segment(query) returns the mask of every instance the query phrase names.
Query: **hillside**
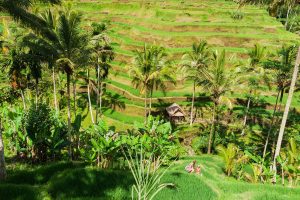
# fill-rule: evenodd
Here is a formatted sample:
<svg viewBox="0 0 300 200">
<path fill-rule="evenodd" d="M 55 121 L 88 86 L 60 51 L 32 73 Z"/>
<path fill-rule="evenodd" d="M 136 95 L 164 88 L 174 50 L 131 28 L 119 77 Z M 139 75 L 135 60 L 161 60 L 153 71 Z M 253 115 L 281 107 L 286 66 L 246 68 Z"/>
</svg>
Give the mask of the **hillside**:
<svg viewBox="0 0 300 200">
<path fill-rule="evenodd" d="M 0 196 L 6 199 L 20 199 L 24 200 L 47 199 L 117 199 L 130 199 L 130 186 L 133 181 L 130 174 L 125 171 L 113 170 L 103 170 L 90 167 L 80 163 L 65 163 L 63 162 L 50 165 L 31 168 L 30 166 L 23 165 L 19 166 L 9 165 L 10 176 L 5 183 L 0 184 Z M 249 199 L 254 200 L 258 199 L 273 200 L 294 200 L 298 199 L 300 192 L 300 188 L 289 188 L 285 187 L 259 184 L 253 184 L 235 180 L 225 176 L 222 170 L 223 163 L 218 156 L 200 156 L 196 157 L 188 157 L 178 161 L 174 162 L 170 169 L 164 178 L 163 182 L 175 183 L 175 188 L 170 188 L 162 191 L 155 199 L 174 200 L 196 199 L 201 200 L 226 199 L 230 200 Z M 189 174 L 184 171 L 184 167 L 194 159 L 202 166 L 203 175 Z"/>
<path fill-rule="evenodd" d="M 249 5 L 242 9 L 245 17 L 241 20 L 235 20 L 231 18 L 232 13 L 236 11 L 237 5 L 231 1 L 217 0 L 193 1 L 195 0 L 179 1 L 175 0 L 167 1 L 110 1 L 86 0 L 75 3 L 75 8 L 84 14 L 86 23 L 99 22 L 106 21 L 109 25 L 109 34 L 113 46 L 116 52 L 116 57 L 112 64 L 113 69 L 107 82 L 108 91 L 118 94 L 120 99 L 126 103 L 126 110 L 117 110 L 113 115 L 109 110 L 105 114 L 109 117 L 127 124 L 142 117 L 144 112 L 143 107 L 143 99 L 139 89 L 135 89 L 131 83 L 131 79 L 127 71 L 127 67 L 132 65 L 132 61 L 134 56 L 134 50 L 140 49 L 146 44 L 151 44 L 160 45 L 166 48 L 175 65 L 178 65 L 183 54 L 191 49 L 192 43 L 206 40 L 214 49 L 219 50 L 225 49 L 228 55 L 234 57 L 235 62 L 239 62 L 243 64 L 247 64 L 247 52 L 257 43 L 267 47 L 269 52 L 275 52 L 285 43 L 295 43 L 299 38 L 298 36 L 289 32 L 285 31 L 283 25 L 275 19 L 269 16 L 265 8 L 261 8 Z M 189 98 L 191 97 L 192 85 L 189 81 L 182 81 L 181 73 L 178 71 L 177 83 L 176 87 L 169 85 L 166 94 L 160 91 L 155 91 L 153 97 L 159 98 L 152 101 L 158 103 L 154 106 L 163 108 L 170 103 L 176 102 L 183 106 L 189 105 Z M 271 104 L 275 103 L 275 92 L 268 92 L 263 100 Z M 244 98 L 243 90 L 236 90 L 231 98 Z M 298 107 L 299 103 L 295 97 L 292 105 Z M 202 88 L 197 88 L 198 93 L 203 93 Z M 232 63 L 228 63 L 228 67 L 230 67 Z"/>
</svg>

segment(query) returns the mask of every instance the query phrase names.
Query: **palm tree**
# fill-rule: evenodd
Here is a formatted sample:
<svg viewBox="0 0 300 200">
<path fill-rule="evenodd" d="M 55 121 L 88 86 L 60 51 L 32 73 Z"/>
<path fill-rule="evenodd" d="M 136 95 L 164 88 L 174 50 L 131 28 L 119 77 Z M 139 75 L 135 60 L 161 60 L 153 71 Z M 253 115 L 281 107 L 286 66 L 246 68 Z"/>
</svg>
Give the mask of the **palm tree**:
<svg viewBox="0 0 300 200">
<path fill-rule="evenodd" d="M 282 120 L 279 132 L 276 148 L 274 158 L 273 164 L 274 176 L 274 180 L 276 183 L 276 162 L 280 152 L 282 140 L 286 124 L 290 106 L 292 101 L 293 95 L 295 88 L 296 80 L 297 82 L 299 68 L 300 62 L 300 46 L 298 49 L 298 53 L 295 64 L 291 82 L 290 87 L 290 88 L 286 104 Z"/>
<path fill-rule="evenodd" d="M 277 87 L 277 93 L 276 100 L 274 108 L 271 119 L 271 121 L 266 140 L 263 153 L 263 158 L 266 154 L 267 149 L 269 141 L 269 140 L 272 130 L 277 127 L 276 125 L 279 117 L 275 118 L 276 114 L 277 113 L 281 111 L 281 107 L 285 91 L 289 86 L 291 81 L 291 77 L 293 65 L 293 61 L 295 60 L 295 46 L 291 45 L 293 46 L 283 46 L 279 52 L 278 52 L 280 60 L 270 60 L 265 63 L 265 68 L 270 69 L 274 73 L 270 74 L 275 77 L 275 83 Z M 275 146 L 275 139 L 274 142 L 273 146 Z M 278 104 L 279 102 L 280 106 L 278 108 Z M 275 123 L 275 127 L 273 127 L 274 125 Z"/>
<path fill-rule="evenodd" d="M 108 37 L 105 32 L 107 28 L 105 24 L 99 24 L 93 23 L 92 25 L 93 29 L 91 41 L 92 49 L 92 54 L 91 56 L 93 61 L 92 62 L 95 66 L 97 85 L 97 99 L 96 120 L 96 124 L 98 121 L 99 112 L 101 117 L 102 114 L 102 105 L 103 87 L 103 83 L 104 79 L 108 77 L 110 67 L 112 66 L 108 63 L 111 62 L 114 58 L 114 54 L 113 49 L 110 45 L 110 41 Z"/>
<path fill-rule="evenodd" d="M 157 47 L 153 46 L 152 48 L 151 46 L 151 51 L 153 51 L 153 65 L 152 70 L 153 74 L 157 75 L 153 76 L 148 89 L 150 94 L 149 107 L 149 115 L 151 115 L 152 107 L 152 103 L 153 91 L 156 90 L 162 90 L 165 94 L 166 88 L 166 81 L 167 81 L 172 84 L 176 84 L 176 80 L 174 76 L 174 71 L 172 67 L 171 68 L 171 63 L 168 59 L 168 55 L 165 51 L 165 48 L 161 47 Z"/>
<path fill-rule="evenodd" d="M 149 90 L 153 84 L 153 80 L 157 77 L 159 72 L 154 70 L 154 54 L 153 47 L 148 48 L 145 44 L 142 51 L 135 51 L 136 57 L 135 55 L 134 65 L 133 67 L 129 69 L 129 73 L 132 78 L 132 84 L 133 84 L 135 88 L 140 88 L 140 93 L 145 95 L 144 96 L 144 102 L 145 118 L 145 122 L 146 124 L 147 114 L 147 99 L 150 91 Z"/>
<path fill-rule="evenodd" d="M 225 51 L 222 51 L 220 54 L 217 50 L 213 55 L 212 65 L 208 69 L 208 75 L 205 75 L 203 80 L 201 83 L 205 90 L 209 92 L 211 96 L 213 103 L 213 108 L 212 125 L 209 138 L 208 145 L 208 154 L 210 154 L 213 143 L 213 139 L 216 131 L 216 126 L 219 120 L 219 108 L 218 108 L 221 103 L 226 103 L 231 108 L 231 103 L 229 99 L 224 96 L 227 92 L 232 91 L 233 87 L 237 85 L 238 78 L 237 71 L 230 70 L 225 66 L 226 62 Z"/>
<path fill-rule="evenodd" d="M 190 118 L 190 125 L 194 124 L 193 123 L 193 115 L 195 96 L 195 91 L 196 87 L 201 81 L 207 72 L 207 68 L 210 60 L 210 51 L 206 41 L 202 41 L 198 44 L 194 43 L 192 47 L 192 51 L 185 54 L 182 59 L 184 60 L 183 63 L 184 74 L 185 74 L 187 79 L 193 81 L 192 105 L 191 107 Z"/>
<path fill-rule="evenodd" d="M 59 111 L 59 109 L 58 102 L 56 92 L 56 68 L 55 63 L 56 61 L 52 54 L 51 55 L 47 57 L 48 61 L 48 66 L 51 71 L 52 69 L 52 76 L 53 90 L 54 104 L 56 112 L 57 115 Z M 58 19 L 58 18 L 57 14 L 53 12 L 50 9 L 40 14 L 40 17 L 46 22 L 48 27 L 53 30 L 57 27 Z"/>
<path fill-rule="evenodd" d="M 33 50 L 40 53 L 42 58 L 49 58 L 51 62 L 55 61 L 57 66 L 59 70 L 66 74 L 67 78 L 67 87 L 68 127 L 71 128 L 71 120 L 70 87 L 71 79 L 75 69 L 83 63 L 85 63 L 88 58 L 87 54 L 87 43 L 88 39 L 87 35 L 80 31 L 81 15 L 74 11 L 70 10 L 61 10 L 57 19 L 56 27 L 49 25 L 46 26 L 54 33 L 54 37 L 47 37 L 43 35 L 30 34 L 25 37 L 24 38 L 23 44 Z"/>
<path fill-rule="evenodd" d="M 67 82 L 67 90 L 66 94 L 67 98 L 67 111 L 68 119 L 69 139 L 71 142 L 69 150 L 69 156 L 72 157 L 72 142 L 74 138 L 71 134 L 72 125 L 71 122 L 72 117 L 71 112 L 71 95 L 70 86 L 72 77 L 76 69 L 86 63 L 89 57 L 88 40 L 87 34 L 83 33 L 80 28 L 81 22 L 81 15 L 78 13 L 69 9 L 64 10 L 59 10 L 58 15 L 56 26 L 56 28 L 46 23 L 46 27 L 54 34 L 52 35 L 40 35 L 31 33 L 24 37 L 24 46 L 28 47 L 32 50 L 39 53 L 41 56 L 41 58 L 49 58 L 48 62 L 52 62 L 54 61 L 59 70 L 66 74 Z M 74 99 L 76 99 L 75 93 L 73 90 L 74 94 Z"/>
<path fill-rule="evenodd" d="M 266 55 L 265 51 L 266 47 L 262 47 L 258 44 L 255 44 L 254 48 L 248 52 L 248 54 L 250 58 L 250 62 L 249 66 L 246 67 L 245 72 L 246 76 L 245 76 L 248 88 L 249 88 L 249 94 L 243 122 L 243 127 L 241 135 L 244 135 L 245 129 L 246 127 L 249 110 L 250 109 L 251 99 L 253 99 L 254 95 L 256 95 L 257 91 L 262 90 L 261 83 L 262 79 L 269 87 L 268 77 L 266 75 L 265 71 L 261 66 L 261 64 Z"/>
</svg>

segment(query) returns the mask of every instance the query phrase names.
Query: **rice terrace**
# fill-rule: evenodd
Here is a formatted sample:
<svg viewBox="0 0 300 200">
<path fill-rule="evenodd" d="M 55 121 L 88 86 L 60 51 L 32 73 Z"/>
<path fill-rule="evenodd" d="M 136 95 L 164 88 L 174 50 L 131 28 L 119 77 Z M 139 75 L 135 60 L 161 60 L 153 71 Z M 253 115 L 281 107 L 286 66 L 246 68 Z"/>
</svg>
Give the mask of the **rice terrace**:
<svg viewBox="0 0 300 200">
<path fill-rule="evenodd" d="M 300 200 L 300 83 L 299 76 L 300 54 L 300 0 L 43 0 L 0 0 L 0 200 L 53 200 L 57 199 L 112 200 L 212 200 L 216 199 L 241 200 Z"/>
</svg>

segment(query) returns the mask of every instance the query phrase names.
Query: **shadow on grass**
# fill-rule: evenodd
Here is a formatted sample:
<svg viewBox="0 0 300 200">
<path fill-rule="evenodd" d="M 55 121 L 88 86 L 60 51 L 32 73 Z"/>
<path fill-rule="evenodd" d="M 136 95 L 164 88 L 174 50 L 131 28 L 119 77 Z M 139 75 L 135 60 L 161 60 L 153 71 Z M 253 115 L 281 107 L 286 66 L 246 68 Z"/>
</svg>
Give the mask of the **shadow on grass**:
<svg viewBox="0 0 300 200">
<path fill-rule="evenodd" d="M 43 184 L 49 181 L 50 178 L 56 174 L 68 169 L 71 169 L 77 167 L 82 167 L 86 165 L 82 163 L 65 162 L 61 162 L 59 163 L 58 163 L 43 165 L 33 170 L 8 170 L 9 175 L 5 183 L 16 184 L 23 184 L 36 185 Z"/>
<path fill-rule="evenodd" d="M 36 200 L 40 199 L 40 195 L 39 197 L 40 192 L 38 188 L 32 186 L 26 185 L 4 184 L 0 184 L 0 199 L 7 200 Z"/>
<path fill-rule="evenodd" d="M 102 199 L 130 199 L 131 190 L 131 186 L 134 182 L 134 181 L 130 173 L 125 171 L 120 171 L 102 170 L 91 168 L 80 168 L 82 169 L 68 170 L 53 177 L 49 182 L 48 192 L 51 197 L 58 199 L 63 199 L 77 197 L 98 197 Z"/>
</svg>

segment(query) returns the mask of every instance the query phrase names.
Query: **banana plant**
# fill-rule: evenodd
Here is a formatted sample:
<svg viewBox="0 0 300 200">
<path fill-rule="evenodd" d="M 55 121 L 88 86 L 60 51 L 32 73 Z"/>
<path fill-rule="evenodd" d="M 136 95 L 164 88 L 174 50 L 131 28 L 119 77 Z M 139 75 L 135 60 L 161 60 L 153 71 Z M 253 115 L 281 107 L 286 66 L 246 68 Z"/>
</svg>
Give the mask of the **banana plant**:
<svg viewBox="0 0 300 200">
<path fill-rule="evenodd" d="M 94 126 L 94 129 L 93 136 L 91 139 L 92 150 L 94 153 L 92 154 L 96 156 L 96 162 L 98 167 L 107 168 L 108 168 L 111 163 L 113 160 L 116 153 L 120 148 L 119 148 L 121 143 L 119 142 L 120 138 L 118 134 L 115 132 L 115 128 L 113 127 L 109 127 L 105 121 L 101 120 L 100 120 L 98 124 L 99 125 Z"/>
</svg>

